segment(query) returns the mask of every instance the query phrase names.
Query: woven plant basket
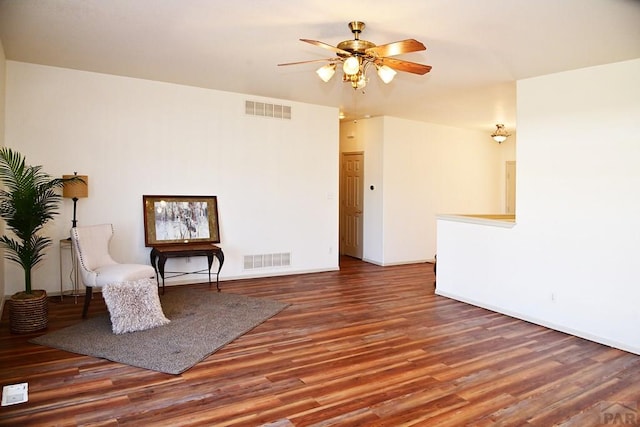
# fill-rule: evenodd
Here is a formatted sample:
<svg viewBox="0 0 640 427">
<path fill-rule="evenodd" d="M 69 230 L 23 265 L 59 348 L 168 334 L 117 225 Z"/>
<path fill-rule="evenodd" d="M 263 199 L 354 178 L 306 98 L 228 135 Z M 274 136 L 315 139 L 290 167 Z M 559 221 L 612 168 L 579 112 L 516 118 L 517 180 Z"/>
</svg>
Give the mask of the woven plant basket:
<svg viewBox="0 0 640 427">
<path fill-rule="evenodd" d="M 27 296 L 23 291 L 10 296 L 9 303 L 10 331 L 17 334 L 33 332 L 47 328 L 48 322 L 48 302 L 46 290 L 34 290 L 32 294 Z"/>
</svg>

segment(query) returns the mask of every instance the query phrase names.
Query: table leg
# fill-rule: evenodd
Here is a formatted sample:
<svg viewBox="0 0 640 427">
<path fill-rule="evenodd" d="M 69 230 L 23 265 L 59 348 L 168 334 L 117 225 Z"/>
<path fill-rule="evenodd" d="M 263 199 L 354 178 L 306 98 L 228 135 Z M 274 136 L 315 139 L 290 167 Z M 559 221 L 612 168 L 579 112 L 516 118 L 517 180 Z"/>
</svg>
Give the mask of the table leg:
<svg viewBox="0 0 640 427">
<path fill-rule="evenodd" d="M 224 253 L 220 250 L 214 253 L 214 254 L 218 260 L 218 264 L 219 264 L 217 273 L 216 274 L 216 284 L 218 291 L 220 290 L 219 285 L 219 274 L 223 265 L 224 261 Z"/>
<path fill-rule="evenodd" d="M 213 253 L 209 253 L 207 254 L 208 266 L 208 278 L 209 288 L 211 285 L 211 269 L 213 262 Z M 220 290 L 217 284 L 217 290 L 220 291 Z"/>
<path fill-rule="evenodd" d="M 150 262 L 154 269 L 156 276 L 156 278 L 158 289 L 160 289 L 160 278 L 158 272 L 157 264 L 156 261 L 158 257 L 158 256 L 157 252 L 155 248 L 153 248 L 150 253 Z"/>
<path fill-rule="evenodd" d="M 157 265 L 158 263 L 158 268 L 159 274 L 162 279 L 162 293 L 164 296 L 165 288 L 165 277 L 164 279 L 165 271 L 165 264 L 167 259 L 164 255 L 159 255 Z"/>
</svg>

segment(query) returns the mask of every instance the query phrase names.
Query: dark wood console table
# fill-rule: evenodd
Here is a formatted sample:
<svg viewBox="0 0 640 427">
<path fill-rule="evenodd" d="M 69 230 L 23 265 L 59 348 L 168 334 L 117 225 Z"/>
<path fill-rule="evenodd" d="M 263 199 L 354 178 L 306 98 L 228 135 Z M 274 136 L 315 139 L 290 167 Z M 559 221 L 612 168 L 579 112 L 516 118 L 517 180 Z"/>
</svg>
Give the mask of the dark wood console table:
<svg viewBox="0 0 640 427">
<path fill-rule="evenodd" d="M 221 248 L 215 245 L 206 243 L 198 244 L 185 244 L 153 246 L 150 255 L 150 261 L 156 272 L 156 276 L 159 288 L 160 284 L 160 277 L 162 280 L 162 292 L 164 295 L 165 279 L 165 263 L 168 258 L 178 257 L 207 256 L 208 262 L 209 285 L 211 285 L 211 271 L 214 255 L 218 261 L 218 269 L 216 273 L 216 287 L 219 292 L 219 274 L 224 262 L 224 254 Z M 190 272 L 168 272 L 175 274 L 172 277 L 203 272 L 204 270 Z"/>
</svg>

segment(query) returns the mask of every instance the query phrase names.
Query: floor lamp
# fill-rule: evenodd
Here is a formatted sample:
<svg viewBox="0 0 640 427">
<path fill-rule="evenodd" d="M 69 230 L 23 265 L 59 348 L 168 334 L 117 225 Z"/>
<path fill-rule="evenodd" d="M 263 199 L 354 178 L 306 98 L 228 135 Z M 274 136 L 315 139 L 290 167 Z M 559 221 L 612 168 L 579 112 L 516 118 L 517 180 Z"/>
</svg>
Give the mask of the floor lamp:
<svg viewBox="0 0 640 427">
<path fill-rule="evenodd" d="M 62 179 L 81 178 L 78 180 L 64 182 L 63 187 L 63 198 L 71 198 L 73 201 L 73 214 L 72 227 L 77 227 L 77 202 L 80 198 L 84 198 L 88 197 L 88 175 L 79 175 L 75 171 L 73 175 L 63 175 Z M 76 297 L 76 304 L 77 302 L 77 296 L 79 296 L 79 289 L 77 263 L 74 251 L 73 244 L 70 245 L 71 251 L 71 279 L 73 287 L 73 296 Z M 71 237 L 66 238 L 70 244 Z M 62 289 L 62 282 L 61 284 L 61 291 Z"/>
<path fill-rule="evenodd" d="M 80 198 L 84 198 L 88 197 L 88 175 L 78 175 L 75 171 L 73 175 L 63 175 L 63 179 L 70 179 L 75 177 L 80 178 L 80 180 L 65 182 L 63 188 L 63 197 L 72 199 L 74 204 L 73 207 L 73 213 L 72 228 L 77 226 L 76 212 L 77 202 Z"/>
</svg>

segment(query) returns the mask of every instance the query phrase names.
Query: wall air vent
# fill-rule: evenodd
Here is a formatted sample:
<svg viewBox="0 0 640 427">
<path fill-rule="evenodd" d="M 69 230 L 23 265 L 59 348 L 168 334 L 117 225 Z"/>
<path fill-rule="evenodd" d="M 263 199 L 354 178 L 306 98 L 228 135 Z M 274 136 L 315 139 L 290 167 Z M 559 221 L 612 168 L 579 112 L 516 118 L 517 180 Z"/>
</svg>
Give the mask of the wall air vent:
<svg viewBox="0 0 640 427">
<path fill-rule="evenodd" d="M 291 120 L 291 106 L 280 105 L 246 100 L 245 103 L 245 113 L 248 115 L 268 117 L 273 118 L 284 119 Z"/>
<path fill-rule="evenodd" d="M 291 266 L 291 253 L 275 253 L 273 254 L 249 255 L 244 255 L 244 268 L 245 270 L 266 268 Z"/>
</svg>

